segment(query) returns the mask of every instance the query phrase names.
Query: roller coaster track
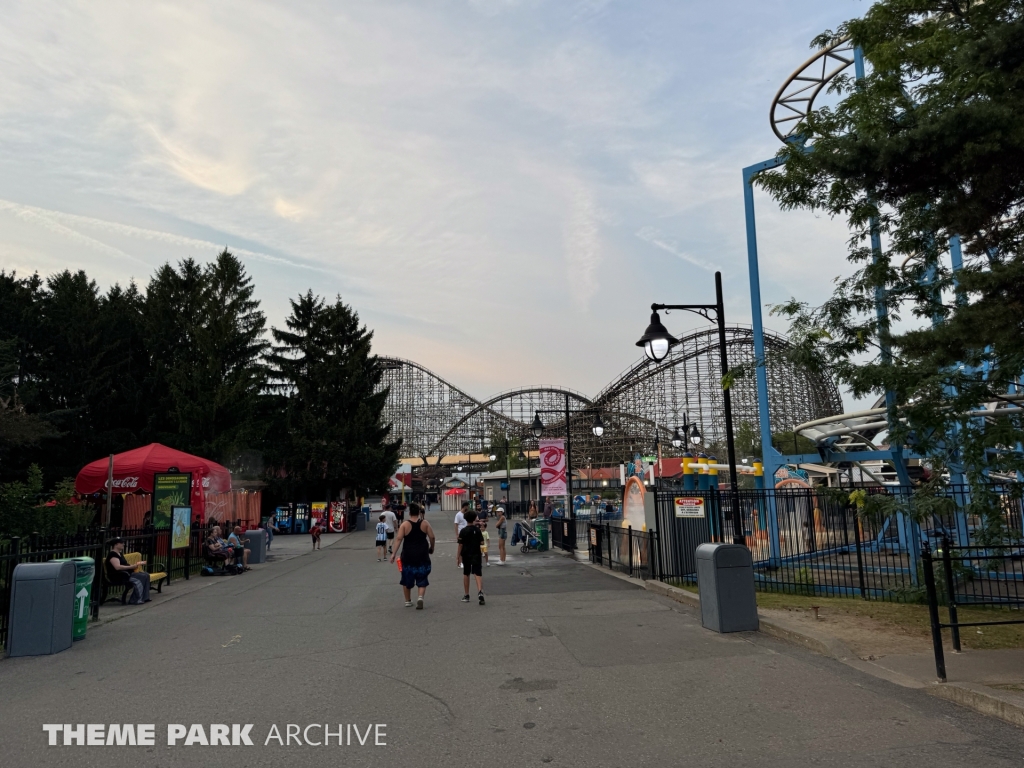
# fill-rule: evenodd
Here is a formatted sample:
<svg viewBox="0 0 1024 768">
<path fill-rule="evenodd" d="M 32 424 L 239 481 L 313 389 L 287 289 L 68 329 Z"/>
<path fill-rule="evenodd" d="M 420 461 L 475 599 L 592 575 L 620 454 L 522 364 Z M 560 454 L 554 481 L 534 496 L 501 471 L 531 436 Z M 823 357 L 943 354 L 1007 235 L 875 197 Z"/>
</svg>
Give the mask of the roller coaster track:
<svg viewBox="0 0 1024 768">
<path fill-rule="evenodd" d="M 798 138 L 800 126 L 814 108 L 815 100 L 832 80 L 854 63 L 854 45 L 848 37 L 815 53 L 788 78 L 776 94 L 770 109 L 770 122 L 773 131 L 780 140 L 787 143 Z"/>
<path fill-rule="evenodd" d="M 500 445 L 506 436 L 525 450 L 537 449 L 530 427 L 535 411 L 563 411 L 567 393 L 571 411 L 568 428 L 572 431 L 574 460 L 598 465 L 617 464 L 638 451 L 651 452 L 657 435 L 665 455 L 673 455 L 671 432 L 686 419 L 697 423 L 710 450 L 721 450 L 724 434 L 717 333 L 707 328 L 684 336 L 666 360 L 656 364 L 644 360 L 634 364 L 595 398 L 558 386 L 533 386 L 513 389 L 479 400 L 416 362 L 392 357 L 379 357 L 383 373 L 380 389 L 389 389 L 383 419 L 392 425 L 392 435 L 403 440 L 402 456 L 435 465 L 444 457 L 486 455 Z M 791 429 L 797 422 L 826 417 L 841 410 L 841 401 L 834 381 L 811 374 L 789 363 L 784 354 L 789 345 L 783 337 L 769 333 L 768 353 L 772 394 L 772 418 L 780 430 Z M 756 423 L 757 403 L 753 380 L 740 380 L 733 386 L 734 412 L 737 423 Z M 732 365 L 753 364 L 753 343 L 751 329 L 733 325 L 727 329 L 727 345 Z M 606 425 L 604 438 L 595 438 L 590 429 L 591 417 L 577 411 L 586 408 L 599 408 Z M 545 414 L 546 436 L 565 436 L 567 428 L 564 416 Z"/>
</svg>

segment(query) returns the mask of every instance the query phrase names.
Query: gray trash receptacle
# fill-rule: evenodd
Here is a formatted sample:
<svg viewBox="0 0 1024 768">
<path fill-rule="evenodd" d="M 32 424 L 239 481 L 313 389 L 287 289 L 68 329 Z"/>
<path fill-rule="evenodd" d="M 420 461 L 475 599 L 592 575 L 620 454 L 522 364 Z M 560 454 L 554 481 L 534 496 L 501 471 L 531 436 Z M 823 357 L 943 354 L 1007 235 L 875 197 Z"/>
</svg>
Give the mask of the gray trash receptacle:
<svg viewBox="0 0 1024 768">
<path fill-rule="evenodd" d="M 248 543 L 244 546 L 250 550 L 249 560 L 249 564 L 261 564 L 266 562 L 267 553 L 266 541 L 267 543 L 266 532 L 262 529 L 249 529 L 242 535 L 242 539 L 248 539 Z"/>
<path fill-rule="evenodd" d="M 701 607 L 702 625 L 706 628 L 722 633 L 759 630 L 751 552 L 743 545 L 717 543 L 700 545 L 696 551 L 697 573 Z"/>
<path fill-rule="evenodd" d="M 72 561 L 41 563 L 23 563 L 16 566 L 12 579 L 7 648 L 9 656 L 27 656 L 53 654 L 71 648 L 73 640 L 73 620 L 75 597 L 76 565 Z"/>
</svg>

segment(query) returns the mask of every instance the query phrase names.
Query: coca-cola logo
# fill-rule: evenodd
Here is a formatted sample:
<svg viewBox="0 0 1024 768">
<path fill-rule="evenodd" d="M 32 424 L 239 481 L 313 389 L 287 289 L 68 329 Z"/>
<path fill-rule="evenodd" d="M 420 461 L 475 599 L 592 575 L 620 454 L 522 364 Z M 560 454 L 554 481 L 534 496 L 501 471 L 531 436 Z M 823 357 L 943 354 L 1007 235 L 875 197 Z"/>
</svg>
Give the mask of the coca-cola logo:
<svg viewBox="0 0 1024 768">
<path fill-rule="evenodd" d="M 118 478 L 114 479 L 112 484 L 114 489 L 134 489 L 138 488 L 139 477 L 135 476 L 130 477 Z M 110 483 L 109 480 L 105 485 L 105 487 L 109 487 Z"/>
</svg>

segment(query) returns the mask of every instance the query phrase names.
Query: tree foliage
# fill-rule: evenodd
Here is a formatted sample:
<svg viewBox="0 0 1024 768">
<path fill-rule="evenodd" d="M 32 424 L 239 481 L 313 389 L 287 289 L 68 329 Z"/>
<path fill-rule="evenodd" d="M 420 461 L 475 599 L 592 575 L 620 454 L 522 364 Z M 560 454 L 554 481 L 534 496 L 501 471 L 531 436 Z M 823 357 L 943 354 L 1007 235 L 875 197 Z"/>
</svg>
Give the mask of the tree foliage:
<svg viewBox="0 0 1024 768">
<path fill-rule="evenodd" d="M 62 271 L 45 279 L 0 271 L 0 507 L 0 531 L 44 530 L 34 505 L 52 498 L 58 504 L 43 511 L 56 525 L 75 528 L 78 511 L 61 500 L 75 474 L 88 461 L 156 441 L 223 463 L 239 477 L 268 480 L 282 491 L 301 494 L 296 500 L 322 498 L 321 491 L 381 489 L 397 464 L 397 444 L 387 442 L 388 426 L 380 423 L 386 392 L 376 392 L 382 372 L 371 352 L 372 335 L 341 300 L 329 305 L 309 293 L 297 299 L 287 330 L 272 332 L 279 345 L 272 353 L 266 321 L 244 265 L 226 249 L 207 265 L 191 259 L 158 268 L 146 287 L 115 285 L 104 293 L 83 271 Z"/>
<path fill-rule="evenodd" d="M 813 308 L 794 300 L 773 310 L 792 318 L 796 360 L 811 367 L 829 366 L 856 396 L 889 392 L 890 439 L 932 457 L 934 465 L 962 468 L 975 483 L 992 473 L 1010 476 L 1023 468 L 1018 450 L 1024 425 L 1018 416 L 986 420 L 974 412 L 983 402 L 1014 402 L 1024 362 L 1024 1 L 1010 0 L 880 0 L 865 14 L 814 40 L 821 47 L 850 36 L 871 66 L 862 81 L 845 74 L 832 85 L 840 100 L 834 107 L 815 109 L 800 127 L 800 139 L 779 152 L 786 164 L 755 179 L 786 209 L 805 208 L 844 218 L 850 227 L 849 257 L 854 273 L 837 279 L 833 296 Z M 951 245 L 962 245 L 963 268 L 954 270 Z"/>
<path fill-rule="evenodd" d="M 276 388 L 284 403 L 285 423 L 283 432 L 277 435 L 270 462 L 280 485 L 306 498 L 324 498 L 341 487 L 357 489 L 359 493 L 386 491 L 388 478 L 397 466 L 399 443 L 387 441 L 391 426 L 380 421 L 388 391 L 375 391 L 384 374 L 377 359 L 371 352 L 372 333 L 360 324 L 358 315 L 339 299 L 329 305 L 310 291 L 291 302 L 292 311 L 283 328 L 271 330 L 276 343 L 271 359 Z"/>
</svg>

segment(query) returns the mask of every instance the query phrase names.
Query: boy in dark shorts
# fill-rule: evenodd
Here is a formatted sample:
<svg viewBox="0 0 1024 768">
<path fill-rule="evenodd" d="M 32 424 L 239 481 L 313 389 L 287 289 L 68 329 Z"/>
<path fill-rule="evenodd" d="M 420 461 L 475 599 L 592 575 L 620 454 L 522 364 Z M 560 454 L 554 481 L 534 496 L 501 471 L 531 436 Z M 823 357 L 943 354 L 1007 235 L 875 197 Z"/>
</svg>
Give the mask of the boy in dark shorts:
<svg viewBox="0 0 1024 768">
<path fill-rule="evenodd" d="M 475 576 L 478 592 L 478 600 L 480 605 L 485 605 L 485 598 L 482 589 L 482 556 L 481 547 L 484 541 L 483 533 L 475 523 L 476 513 L 472 511 L 465 512 L 466 527 L 459 533 L 458 539 L 457 562 L 462 564 L 464 576 L 464 596 L 461 602 L 470 603 L 470 575 Z"/>
</svg>

